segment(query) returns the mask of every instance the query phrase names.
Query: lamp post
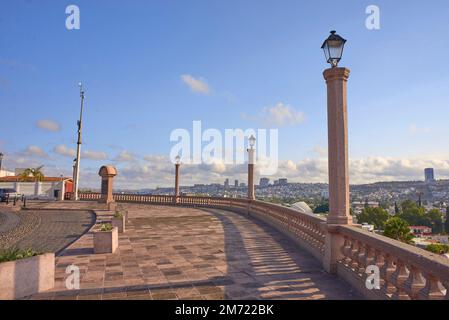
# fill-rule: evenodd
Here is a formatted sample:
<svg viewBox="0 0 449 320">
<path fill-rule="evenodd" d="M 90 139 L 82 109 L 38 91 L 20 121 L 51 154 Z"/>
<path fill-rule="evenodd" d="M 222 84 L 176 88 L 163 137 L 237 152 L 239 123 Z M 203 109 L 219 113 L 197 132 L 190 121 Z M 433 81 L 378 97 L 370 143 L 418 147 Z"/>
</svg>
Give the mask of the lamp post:
<svg viewBox="0 0 449 320">
<path fill-rule="evenodd" d="M 247 149 L 248 153 L 248 193 L 247 195 L 248 199 L 253 200 L 255 199 L 254 184 L 254 157 L 256 138 L 252 135 L 251 135 L 248 140 L 249 144 L 249 148 Z"/>
<path fill-rule="evenodd" d="M 325 251 L 323 261 L 323 266 L 326 271 L 332 273 L 336 273 L 338 263 L 343 257 L 341 249 L 344 245 L 344 238 L 338 231 L 338 225 L 347 225 L 352 224 L 352 218 L 349 209 L 349 186 L 348 163 L 348 134 L 347 111 L 347 81 L 350 73 L 349 69 L 342 67 L 338 67 L 346 40 L 337 35 L 335 31 L 331 31 L 331 35 L 323 42 L 322 48 L 325 54 L 326 60 L 332 67 L 327 69 L 323 73 L 327 86 L 327 104 L 328 126 L 328 159 L 329 191 L 329 213 L 327 219 L 327 231 L 325 239 Z"/>
<path fill-rule="evenodd" d="M 179 170 L 181 162 L 180 159 L 181 159 L 179 155 L 175 157 L 175 195 L 174 202 L 176 203 L 178 202 L 179 192 Z"/>
<path fill-rule="evenodd" d="M 2 163 L 4 155 L 4 154 L 0 152 L 0 174 L 2 170 Z"/>
<path fill-rule="evenodd" d="M 80 156 L 82 139 L 81 140 L 82 134 L 82 121 L 84 102 L 84 92 L 81 81 L 79 84 L 80 92 L 81 106 L 80 113 L 80 117 L 77 123 L 78 129 L 77 150 L 76 163 L 75 168 L 74 189 L 73 196 L 73 200 L 78 200 L 79 177 L 80 160 Z"/>
<path fill-rule="evenodd" d="M 352 224 L 352 218 L 349 212 L 349 185 L 348 162 L 348 133 L 347 110 L 347 81 L 350 73 L 349 69 L 342 67 L 338 67 L 346 40 L 339 36 L 335 31 L 331 31 L 331 35 L 325 40 L 322 46 L 325 54 L 326 60 L 332 67 L 325 70 L 323 74 L 327 84 L 327 102 L 328 124 L 328 157 L 329 179 L 329 214 L 327 220 L 327 224 Z"/>
</svg>

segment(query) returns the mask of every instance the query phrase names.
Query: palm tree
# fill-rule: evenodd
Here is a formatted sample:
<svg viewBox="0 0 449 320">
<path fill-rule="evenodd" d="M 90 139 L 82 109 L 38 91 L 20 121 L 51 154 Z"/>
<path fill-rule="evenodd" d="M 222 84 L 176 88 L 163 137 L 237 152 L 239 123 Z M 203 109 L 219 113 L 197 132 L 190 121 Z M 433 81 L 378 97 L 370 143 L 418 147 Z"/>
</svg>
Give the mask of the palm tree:
<svg viewBox="0 0 449 320">
<path fill-rule="evenodd" d="M 26 181 L 29 177 L 32 177 L 35 182 L 40 181 L 41 181 L 44 179 L 44 175 L 42 171 L 43 166 L 39 166 L 41 167 L 33 168 L 28 168 L 24 170 L 20 176 L 20 177 L 22 181 Z"/>
</svg>

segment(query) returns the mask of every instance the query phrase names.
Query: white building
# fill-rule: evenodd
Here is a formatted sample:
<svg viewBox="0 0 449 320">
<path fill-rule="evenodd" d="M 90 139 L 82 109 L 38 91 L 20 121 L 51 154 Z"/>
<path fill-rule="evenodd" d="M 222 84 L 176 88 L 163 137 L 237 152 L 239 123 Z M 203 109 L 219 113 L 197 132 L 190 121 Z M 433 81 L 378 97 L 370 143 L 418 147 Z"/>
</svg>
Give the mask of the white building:
<svg viewBox="0 0 449 320">
<path fill-rule="evenodd" d="M 65 193 L 73 191 L 73 185 L 72 178 L 66 178 L 46 177 L 40 182 L 33 181 L 32 178 L 27 178 L 25 182 L 24 180 L 18 176 L 8 176 L 0 178 L 0 189 L 15 189 L 17 193 L 24 195 L 29 199 L 63 200 Z"/>
<path fill-rule="evenodd" d="M 0 177 L 16 176 L 15 175 L 15 173 L 11 171 L 5 170 L 0 170 Z"/>
</svg>

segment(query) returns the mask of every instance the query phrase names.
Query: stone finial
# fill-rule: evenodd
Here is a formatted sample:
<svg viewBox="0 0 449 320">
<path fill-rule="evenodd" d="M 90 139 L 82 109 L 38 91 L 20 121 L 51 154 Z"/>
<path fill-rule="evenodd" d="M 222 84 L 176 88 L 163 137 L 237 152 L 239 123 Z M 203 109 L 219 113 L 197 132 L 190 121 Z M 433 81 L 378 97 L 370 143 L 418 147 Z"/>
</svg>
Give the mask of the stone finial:
<svg viewBox="0 0 449 320">
<path fill-rule="evenodd" d="M 99 171 L 99 175 L 101 176 L 101 196 L 99 202 L 101 203 L 105 203 L 110 204 L 108 203 L 114 202 L 113 195 L 113 178 L 117 175 L 117 171 L 115 167 L 111 166 L 102 166 Z"/>
</svg>

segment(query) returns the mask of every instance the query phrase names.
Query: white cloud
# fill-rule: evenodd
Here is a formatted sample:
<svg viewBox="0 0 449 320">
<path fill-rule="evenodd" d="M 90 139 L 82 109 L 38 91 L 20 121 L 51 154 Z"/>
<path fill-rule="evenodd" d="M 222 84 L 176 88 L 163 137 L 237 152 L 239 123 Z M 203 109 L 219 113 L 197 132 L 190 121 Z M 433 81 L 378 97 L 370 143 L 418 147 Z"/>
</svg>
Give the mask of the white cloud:
<svg viewBox="0 0 449 320">
<path fill-rule="evenodd" d="M 242 118 L 247 120 L 256 121 L 268 126 L 277 126 L 281 127 L 290 125 L 291 126 L 302 123 L 305 118 L 303 111 L 298 111 L 289 105 L 279 102 L 275 106 L 271 107 L 265 107 L 259 115 L 253 116 L 242 114 Z"/>
<path fill-rule="evenodd" d="M 48 158 L 48 155 L 44 150 L 39 147 L 35 145 L 29 145 L 22 153 L 22 155 L 32 157 Z"/>
<path fill-rule="evenodd" d="M 69 148 L 66 146 L 62 144 L 60 145 L 56 145 L 58 146 L 54 147 L 53 152 L 54 152 L 60 155 L 68 157 L 75 157 L 76 153 L 74 149 Z"/>
<path fill-rule="evenodd" d="M 52 120 L 39 120 L 36 122 L 36 126 L 39 128 L 47 131 L 56 132 L 61 130 L 60 124 Z"/>
<path fill-rule="evenodd" d="M 130 162 L 135 160 L 135 159 L 134 155 L 127 151 L 123 151 L 117 155 L 114 160 L 118 162 Z"/>
<path fill-rule="evenodd" d="M 107 160 L 108 158 L 107 154 L 104 152 L 96 151 L 92 151 L 86 150 L 82 152 L 82 156 L 85 158 L 92 160 Z"/>
<path fill-rule="evenodd" d="M 185 75 L 181 75 L 181 79 L 193 92 L 203 94 L 209 94 L 211 90 L 205 80 L 200 78 L 198 79 L 188 74 L 183 74 Z"/>
</svg>

